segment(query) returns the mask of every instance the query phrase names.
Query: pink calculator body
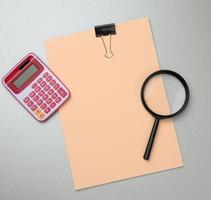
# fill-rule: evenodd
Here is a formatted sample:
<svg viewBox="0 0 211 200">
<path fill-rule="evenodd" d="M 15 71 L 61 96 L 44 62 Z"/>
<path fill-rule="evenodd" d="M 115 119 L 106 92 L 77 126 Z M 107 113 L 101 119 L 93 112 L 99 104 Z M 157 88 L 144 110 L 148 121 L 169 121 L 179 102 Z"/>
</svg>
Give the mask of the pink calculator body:
<svg viewBox="0 0 211 200">
<path fill-rule="evenodd" d="M 13 95 L 28 111 L 32 115 L 39 121 L 44 121 L 50 117 L 54 112 L 58 110 L 65 101 L 69 98 L 70 94 L 69 90 L 65 86 L 47 66 L 35 55 L 35 54 L 31 53 L 27 55 L 17 64 L 12 69 L 3 79 L 3 83 L 5 86 Z"/>
</svg>

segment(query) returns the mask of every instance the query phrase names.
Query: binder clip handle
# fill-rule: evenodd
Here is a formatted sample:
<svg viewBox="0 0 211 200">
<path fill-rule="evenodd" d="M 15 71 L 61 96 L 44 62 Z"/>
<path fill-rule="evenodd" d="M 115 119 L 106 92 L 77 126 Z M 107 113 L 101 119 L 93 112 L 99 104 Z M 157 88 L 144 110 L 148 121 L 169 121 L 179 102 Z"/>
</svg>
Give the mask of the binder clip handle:
<svg viewBox="0 0 211 200">
<path fill-rule="evenodd" d="M 96 37 L 101 37 L 102 42 L 105 50 L 105 57 L 107 58 L 111 58 L 113 57 L 112 46 L 111 47 L 112 43 L 112 35 L 116 34 L 116 28 L 114 23 L 110 24 L 108 24 L 97 26 L 95 26 L 95 31 Z M 110 37 L 105 37 L 108 36 Z"/>
</svg>

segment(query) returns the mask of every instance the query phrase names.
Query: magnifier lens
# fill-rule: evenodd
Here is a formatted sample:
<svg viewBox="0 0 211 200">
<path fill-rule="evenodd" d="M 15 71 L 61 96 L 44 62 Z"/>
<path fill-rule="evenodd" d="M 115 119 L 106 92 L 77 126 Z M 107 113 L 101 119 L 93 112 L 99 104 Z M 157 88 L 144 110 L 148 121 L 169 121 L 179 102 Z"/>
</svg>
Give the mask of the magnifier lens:
<svg viewBox="0 0 211 200">
<path fill-rule="evenodd" d="M 146 160 L 148 160 L 150 156 L 152 147 L 160 120 L 162 120 L 173 117 L 181 113 L 186 107 L 188 103 L 189 99 L 189 88 L 184 78 L 177 73 L 169 70 L 159 70 L 149 75 L 145 80 L 142 86 L 141 91 L 141 100 L 143 105 L 148 112 L 154 117 L 154 121 L 145 151 L 143 158 Z M 165 87 L 167 92 L 165 94 Z"/>
<path fill-rule="evenodd" d="M 185 91 L 184 87 L 178 79 L 173 76 L 166 74 L 161 74 L 154 77 L 150 80 L 146 86 L 144 94 L 145 100 L 146 103 L 151 110 L 156 113 L 160 115 L 170 115 L 177 112 L 183 105 L 186 97 Z"/>
</svg>

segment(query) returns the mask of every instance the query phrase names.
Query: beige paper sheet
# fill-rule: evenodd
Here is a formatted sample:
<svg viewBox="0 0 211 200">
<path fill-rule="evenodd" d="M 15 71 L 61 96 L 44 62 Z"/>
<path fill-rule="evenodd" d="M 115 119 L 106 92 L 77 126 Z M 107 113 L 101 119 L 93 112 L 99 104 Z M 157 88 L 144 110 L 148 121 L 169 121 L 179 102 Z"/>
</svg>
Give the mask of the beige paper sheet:
<svg viewBox="0 0 211 200">
<path fill-rule="evenodd" d="M 72 172 L 74 187 L 76 190 L 129 178 L 168 169 L 182 166 L 183 163 L 173 123 L 171 120 L 161 121 L 153 148 L 150 160 L 146 161 L 142 158 L 153 123 L 153 118 L 143 107 L 140 100 L 140 88 L 145 78 L 152 72 L 159 69 L 159 67 L 148 18 L 144 18 L 121 23 L 116 25 L 117 34 L 112 37 L 112 48 L 115 56 L 109 60 L 104 57 L 104 50 L 101 38 L 96 38 L 94 30 L 95 29 L 67 36 L 49 40 L 46 43 L 47 55 L 50 66 L 71 91 L 71 98 L 60 110 L 61 119 L 64 132 L 64 136 Z M 165 96 L 165 90 L 161 79 L 158 79 L 156 84 L 151 92 L 155 93 L 158 98 L 157 105 L 160 110 L 168 108 L 167 98 Z"/>
</svg>

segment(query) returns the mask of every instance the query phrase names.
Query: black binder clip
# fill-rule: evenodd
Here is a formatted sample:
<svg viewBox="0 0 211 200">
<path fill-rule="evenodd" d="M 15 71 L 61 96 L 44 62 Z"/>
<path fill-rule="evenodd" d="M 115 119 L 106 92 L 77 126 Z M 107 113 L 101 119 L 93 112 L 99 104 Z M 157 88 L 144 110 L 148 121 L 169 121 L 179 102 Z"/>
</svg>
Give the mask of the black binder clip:
<svg viewBox="0 0 211 200">
<path fill-rule="evenodd" d="M 95 26 L 95 31 L 96 37 L 101 37 L 102 41 L 105 51 L 105 57 L 108 58 L 112 58 L 113 56 L 112 48 L 111 46 L 112 40 L 111 42 L 112 36 L 113 35 L 117 34 L 116 33 L 116 28 L 114 23 L 110 24 L 107 24 L 103 25 Z M 106 41 L 105 37 L 103 36 L 109 36 L 109 40 Z"/>
</svg>

